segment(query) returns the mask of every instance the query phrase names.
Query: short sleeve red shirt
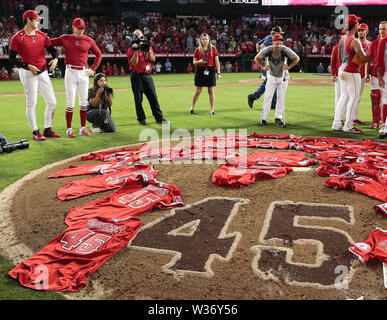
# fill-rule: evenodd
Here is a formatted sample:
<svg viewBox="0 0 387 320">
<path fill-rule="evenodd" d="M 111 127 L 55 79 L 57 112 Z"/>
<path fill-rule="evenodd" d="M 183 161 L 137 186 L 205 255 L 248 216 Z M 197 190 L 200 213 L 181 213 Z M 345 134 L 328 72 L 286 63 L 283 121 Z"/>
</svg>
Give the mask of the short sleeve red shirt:
<svg viewBox="0 0 387 320">
<path fill-rule="evenodd" d="M 134 66 L 130 63 L 130 59 L 131 59 L 134 53 L 133 49 L 129 48 L 127 52 L 127 55 L 129 63 L 130 70 L 132 70 L 139 73 L 146 73 L 150 74 L 152 71 L 152 64 L 149 58 L 149 54 L 154 52 L 152 48 L 149 49 L 149 53 L 143 53 L 140 49 L 138 52 L 138 62 L 136 66 Z"/>
<path fill-rule="evenodd" d="M 19 53 L 22 62 L 33 65 L 39 69 L 43 68 L 47 69 L 46 65 L 45 50 L 47 48 L 51 45 L 51 43 L 47 35 L 39 30 L 35 30 L 35 35 L 27 35 L 23 29 L 18 32 L 11 38 L 10 45 L 10 50 L 13 50 Z"/>
<path fill-rule="evenodd" d="M 194 54 L 194 58 L 198 60 L 205 59 L 207 56 L 207 64 L 200 64 L 197 66 L 215 66 L 215 57 L 220 55 L 219 54 L 217 50 L 213 45 L 211 53 L 210 51 L 209 53 L 207 49 L 206 51 L 205 49 L 204 54 L 200 53 L 199 48 L 196 48 Z"/>
</svg>

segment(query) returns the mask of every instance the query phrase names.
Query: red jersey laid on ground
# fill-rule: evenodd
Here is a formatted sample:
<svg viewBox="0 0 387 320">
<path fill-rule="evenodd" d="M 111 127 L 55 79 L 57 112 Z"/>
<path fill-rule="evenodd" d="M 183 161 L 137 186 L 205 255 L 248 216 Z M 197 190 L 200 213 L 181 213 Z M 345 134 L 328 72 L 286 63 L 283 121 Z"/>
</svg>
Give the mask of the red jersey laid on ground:
<svg viewBox="0 0 387 320">
<path fill-rule="evenodd" d="M 304 152 L 261 152 L 259 151 L 247 156 L 247 164 L 265 165 L 272 166 L 277 166 L 298 167 L 304 167 L 317 164 L 317 160 L 311 160 L 306 158 Z M 244 159 L 240 159 L 239 161 L 244 161 Z"/>
<path fill-rule="evenodd" d="M 114 172 L 109 174 L 96 176 L 91 178 L 82 179 L 67 183 L 57 191 L 57 195 L 60 200 L 69 200 L 78 198 L 100 192 L 119 188 L 124 182 L 135 184 L 142 184 L 137 180 L 139 176 L 143 181 L 147 182 L 156 178 L 158 171 L 154 170 L 152 166 L 139 164 L 118 172 Z"/>
<path fill-rule="evenodd" d="M 218 186 L 223 187 L 241 188 L 245 186 L 249 185 L 259 180 L 270 179 L 276 179 L 281 178 L 287 175 L 288 173 L 293 171 L 293 169 L 289 167 L 273 167 L 267 166 L 251 165 L 247 167 L 243 166 L 235 166 L 228 164 L 224 164 L 212 174 L 212 182 Z"/>
<path fill-rule="evenodd" d="M 385 203 L 378 205 L 374 206 L 375 211 L 376 211 L 383 214 L 387 215 L 387 203 Z"/>
<path fill-rule="evenodd" d="M 93 39 L 85 35 L 80 36 L 82 37 L 77 37 L 73 34 L 67 34 L 61 36 L 57 38 L 51 39 L 52 46 L 64 46 L 65 52 L 65 64 L 76 66 L 88 66 L 88 57 L 90 49 L 95 55 L 95 59 L 93 64 L 90 68 L 94 71 L 97 69 L 102 59 L 102 54 L 100 50 Z"/>
<path fill-rule="evenodd" d="M 164 184 L 156 181 L 149 181 L 149 183 L 137 184 L 132 184 L 132 181 L 127 181 L 117 190 L 105 197 L 98 199 L 79 207 L 70 210 L 65 220 L 66 224 L 70 226 L 82 220 L 84 221 L 93 218 L 102 218 L 107 221 L 123 221 L 132 217 L 153 209 L 153 208 L 168 209 L 176 207 L 183 206 L 180 191 L 177 186 Z"/>
<path fill-rule="evenodd" d="M 117 150 L 102 151 L 98 152 L 93 152 L 87 155 L 81 157 L 81 160 L 94 160 L 107 161 L 127 159 L 132 159 L 132 161 L 136 161 L 133 159 L 138 159 L 138 158 L 134 157 L 140 153 L 145 152 L 149 149 L 149 144 L 145 143 L 140 146 L 141 147 L 130 149 L 132 148 L 124 148 Z"/>
<path fill-rule="evenodd" d="M 135 217 L 132 217 L 120 222 L 105 221 L 98 219 L 83 220 L 73 224 L 50 242 L 46 246 L 31 257 L 18 265 L 7 273 L 13 278 L 17 279 L 21 285 L 37 290 L 78 291 L 86 287 L 86 277 L 95 271 L 113 255 L 126 246 L 131 239 L 136 235 L 142 224 L 142 219 Z"/>
<path fill-rule="evenodd" d="M 353 254 L 358 258 L 360 262 L 364 263 L 375 259 L 385 263 L 387 263 L 387 231 L 380 228 L 376 228 L 370 232 L 367 238 L 364 242 L 360 242 L 352 244 L 349 248 L 349 251 Z"/>
<path fill-rule="evenodd" d="M 10 45 L 10 50 L 13 50 L 19 53 L 22 62 L 33 65 L 39 69 L 43 69 L 47 70 L 45 54 L 45 49 L 49 47 L 51 43 L 47 35 L 39 30 L 35 30 L 35 35 L 27 35 L 23 29 L 18 32 L 11 38 Z"/>
<path fill-rule="evenodd" d="M 102 163 L 82 165 L 71 165 L 67 168 L 50 174 L 48 178 L 58 178 L 76 176 L 80 175 L 99 174 L 104 174 L 126 170 L 132 163 L 132 161 L 124 160 L 121 161 L 116 160 L 112 161 L 109 161 Z"/>
</svg>

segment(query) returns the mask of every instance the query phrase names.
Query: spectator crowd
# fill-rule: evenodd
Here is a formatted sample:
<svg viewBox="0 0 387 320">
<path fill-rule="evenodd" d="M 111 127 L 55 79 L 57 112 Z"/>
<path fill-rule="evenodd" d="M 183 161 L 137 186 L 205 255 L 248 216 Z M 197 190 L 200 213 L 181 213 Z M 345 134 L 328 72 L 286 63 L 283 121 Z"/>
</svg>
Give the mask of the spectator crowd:
<svg viewBox="0 0 387 320">
<path fill-rule="evenodd" d="M 86 34 L 95 40 L 102 53 L 122 54 L 126 53 L 129 44 L 126 40 L 136 28 L 140 28 L 148 39 L 155 53 L 180 53 L 193 54 L 195 49 L 198 45 L 198 40 L 201 33 L 206 32 L 210 35 L 213 43 L 221 54 L 226 53 L 240 55 L 256 55 L 256 43 L 267 35 L 275 25 L 280 25 L 284 32 L 284 44 L 301 56 L 307 54 L 313 54 L 330 55 L 333 47 L 339 39 L 340 31 L 335 28 L 332 21 L 321 18 L 304 19 L 305 22 L 289 22 L 283 23 L 279 21 L 269 23 L 248 18 L 191 17 L 181 18 L 161 14 L 159 15 L 140 15 L 136 26 L 126 24 L 126 18 L 119 21 L 110 21 L 103 17 L 85 18 L 88 24 Z M 23 26 L 20 15 L 25 9 L 32 8 L 39 3 L 35 0 L 13 1 L 1 0 L 0 17 L 0 55 L 8 55 L 10 38 Z M 73 18 L 80 15 L 80 9 L 79 2 L 66 0 L 47 0 L 38 2 L 47 5 L 50 9 L 49 29 L 43 31 L 51 37 L 56 37 L 68 33 L 72 33 L 71 23 Z M 378 35 L 378 20 L 365 20 L 370 29 L 369 36 L 372 41 Z M 123 72 L 121 66 L 107 64 L 103 66 L 108 75 L 118 75 Z M 226 62 L 223 70 L 236 70 L 239 66 L 228 66 Z M 63 53 L 63 47 L 59 47 L 59 54 Z M 169 70 L 165 66 L 161 66 L 164 71 Z"/>
</svg>

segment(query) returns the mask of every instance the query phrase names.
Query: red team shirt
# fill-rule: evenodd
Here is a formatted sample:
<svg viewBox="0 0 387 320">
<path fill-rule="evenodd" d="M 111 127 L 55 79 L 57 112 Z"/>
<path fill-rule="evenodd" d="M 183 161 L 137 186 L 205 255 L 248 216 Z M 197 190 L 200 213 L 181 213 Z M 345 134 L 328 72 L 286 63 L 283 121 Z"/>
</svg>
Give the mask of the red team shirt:
<svg viewBox="0 0 387 320">
<path fill-rule="evenodd" d="M 376 228 L 370 232 L 367 238 L 364 242 L 360 242 L 352 244 L 349 248 L 349 251 L 353 254 L 358 258 L 360 262 L 364 263 L 375 259 L 385 263 L 387 263 L 387 231 L 380 228 Z"/>
<path fill-rule="evenodd" d="M 154 52 L 152 48 L 149 49 L 149 53 L 144 53 L 140 50 L 138 50 L 138 62 L 136 66 L 134 66 L 130 63 L 130 59 L 132 58 L 134 54 L 134 50 L 130 47 L 127 52 L 127 57 L 129 62 L 130 70 L 132 70 L 139 73 L 144 73 L 151 74 L 152 70 L 152 64 L 149 58 L 149 54 Z"/>
<path fill-rule="evenodd" d="M 70 210 L 65 220 L 67 225 L 72 225 L 82 220 L 84 221 L 93 218 L 102 218 L 107 221 L 123 221 L 137 215 L 155 208 L 168 209 L 183 205 L 179 189 L 175 186 L 152 181 L 147 184 L 134 184 L 129 180 L 117 190 L 111 194 L 74 209 Z"/>
<path fill-rule="evenodd" d="M 333 47 L 331 57 L 331 64 L 330 62 L 331 70 L 331 75 L 334 76 L 338 76 L 338 72 L 340 65 L 339 56 L 338 58 L 338 53 L 339 45 L 337 45 Z"/>
<path fill-rule="evenodd" d="M 143 181 L 148 181 L 156 178 L 158 171 L 154 170 L 151 166 L 139 164 L 121 171 L 103 175 L 99 175 L 91 178 L 82 179 L 67 183 L 57 191 L 57 195 L 60 200 L 69 200 L 78 198 L 100 192 L 119 188 L 124 182 L 135 184 L 142 184 L 136 179 L 140 176 Z"/>
<path fill-rule="evenodd" d="M 132 217 L 124 221 L 112 223 L 99 218 L 79 221 L 73 224 L 51 241 L 42 249 L 28 259 L 18 265 L 8 273 L 13 278 L 18 279 L 23 286 L 38 290 L 78 291 L 86 287 L 86 277 L 95 271 L 108 260 L 113 255 L 127 245 L 130 240 L 136 235 L 142 224 L 142 220 L 136 217 Z"/>
<path fill-rule="evenodd" d="M 65 50 L 65 63 L 70 65 L 77 66 L 88 66 L 88 55 L 90 50 L 94 53 L 96 57 L 93 64 L 91 68 L 94 72 L 97 69 L 102 59 L 102 54 L 100 50 L 93 39 L 83 34 L 81 37 L 76 37 L 72 34 L 67 35 L 63 35 L 57 38 L 51 39 L 52 45 L 57 46 L 64 46 Z"/>
<path fill-rule="evenodd" d="M 350 34 L 346 34 L 346 36 L 341 38 L 339 42 L 339 47 L 344 38 L 345 39 L 345 43 L 344 44 L 345 50 L 349 56 L 349 58 L 346 66 L 344 69 L 345 72 L 354 73 L 360 73 L 360 66 L 352 61 L 356 54 L 354 50 L 350 48 L 351 43 L 355 38 L 354 36 Z"/>
<path fill-rule="evenodd" d="M 197 66 L 215 66 L 215 57 L 220 55 L 219 54 L 216 48 L 216 47 L 212 46 L 212 50 L 211 53 L 206 50 L 205 49 L 204 54 L 200 53 L 199 48 L 196 48 L 194 54 L 194 58 L 196 58 L 198 60 L 204 59 L 204 61 L 207 57 L 207 64 L 200 64 Z"/>
<path fill-rule="evenodd" d="M 374 61 L 371 70 L 371 75 L 374 77 L 378 77 L 377 72 L 377 49 L 379 44 L 380 38 L 380 36 L 378 36 L 378 38 L 371 42 L 370 46 L 369 55 L 370 57 L 371 55 L 374 59 Z"/>
<path fill-rule="evenodd" d="M 371 44 L 371 42 L 367 40 L 366 39 L 364 43 L 362 43 L 362 45 L 363 49 L 366 55 L 369 55 Z M 365 69 L 366 67 L 366 65 L 364 65 L 360 67 L 361 78 L 363 78 L 368 74 L 368 70 L 367 69 L 367 74 Z"/>
<path fill-rule="evenodd" d="M 24 30 L 20 30 L 11 38 L 10 45 L 10 50 L 13 50 L 19 53 L 22 62 L 33 65 L 39 69 L 43 69 L 47 70 L 45 54 L 45 49 L 49 47 L 51 44 L 50 40 L 47 35 L 39 30 L 35 30 L 35 35 L 27 35 Z"/>
</svg>

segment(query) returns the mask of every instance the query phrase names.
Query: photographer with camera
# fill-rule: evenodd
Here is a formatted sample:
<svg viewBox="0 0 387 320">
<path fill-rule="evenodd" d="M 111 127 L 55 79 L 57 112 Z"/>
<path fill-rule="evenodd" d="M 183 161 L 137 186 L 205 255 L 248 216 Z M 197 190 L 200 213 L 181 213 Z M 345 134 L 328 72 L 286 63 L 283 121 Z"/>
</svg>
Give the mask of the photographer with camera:
<svg viewBox="0 0 387 320">
<path fill-rule="evenodd" d="M 152 65 L 155 61 L 155 56 L 153 51 L 143 34 L 141 30 L 138 29 L 133 32 L 133 38 L 127 53 L 128 60 L 131 72 L 131 84 L 134 97 L 137 117 L 137 120 L 140 125 L 146 125 L 146 116 L 143 109 L 142 102 L 144 93 L 148 100 L 154 117 L 157 123 L 161 124 L 168 122 L 163 117 L 158 100 L 153 80 L 151 75 L 152 71 Z"/>
<path fill-rule="evenodd" d="M 87 117 L 88 122 L 92 123 L 91 130 L 93 133 L 108 132 L 115 132 L 116 130 L 115 124 L 111 116 L 111 107 L 113 103 L 113 95 L 114 97 L 113 89 L 107 85 L 107 78 L 104 73 L 99 73 L 95 75 L 94 80 L 93 87 L 88 90 L 88 96 Z"/>
</svg>

